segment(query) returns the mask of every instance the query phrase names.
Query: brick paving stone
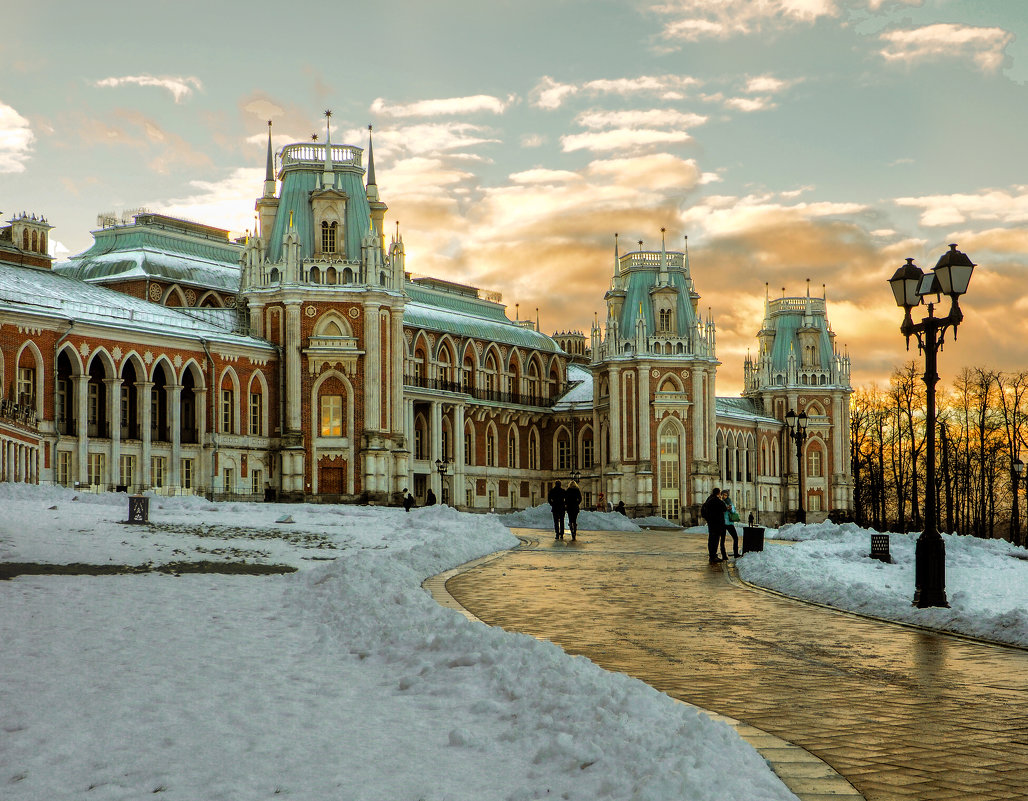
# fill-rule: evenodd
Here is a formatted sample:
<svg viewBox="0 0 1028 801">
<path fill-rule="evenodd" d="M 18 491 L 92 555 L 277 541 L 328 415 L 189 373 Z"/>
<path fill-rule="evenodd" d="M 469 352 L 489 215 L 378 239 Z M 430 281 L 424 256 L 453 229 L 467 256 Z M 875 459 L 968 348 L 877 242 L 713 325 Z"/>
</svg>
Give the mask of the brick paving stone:
<svg viewBox="0 0 1028 801">
<path fill-rule="evenodd" d="M 673 532 L 582 532 L 574 549 L 549 544 L 534 531 L 519 531 L 528 544 L 450 578 L 445 587 L 464 606 L 487 623 L 549 639 L 573 654 L 584 655 L 606 668 L 634 675 L 669 695 L 742 722 L 806 749 L 833 767 L 870 801 L 941 801 L 954 797 L 974 801 L 1028 797 L 1028 656 L 1026 652 L 868 620 L 729 583 L 725 571 L 706 565 L 704 536 Z"/>
</svg>

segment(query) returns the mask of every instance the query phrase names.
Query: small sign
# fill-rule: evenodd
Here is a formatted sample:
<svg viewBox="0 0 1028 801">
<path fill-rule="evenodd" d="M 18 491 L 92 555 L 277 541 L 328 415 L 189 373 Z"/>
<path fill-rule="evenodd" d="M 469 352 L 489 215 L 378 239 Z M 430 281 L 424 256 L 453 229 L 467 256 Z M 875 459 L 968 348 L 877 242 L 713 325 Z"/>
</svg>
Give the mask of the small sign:
<svg viewBox="0 0 1028 801">
<path fill-rule="evenodd" d="M 129 496 L 129 514 L 128 523 L 143 524 L 148 523 L 149 498 L 144 496 Z"/>
</svg>

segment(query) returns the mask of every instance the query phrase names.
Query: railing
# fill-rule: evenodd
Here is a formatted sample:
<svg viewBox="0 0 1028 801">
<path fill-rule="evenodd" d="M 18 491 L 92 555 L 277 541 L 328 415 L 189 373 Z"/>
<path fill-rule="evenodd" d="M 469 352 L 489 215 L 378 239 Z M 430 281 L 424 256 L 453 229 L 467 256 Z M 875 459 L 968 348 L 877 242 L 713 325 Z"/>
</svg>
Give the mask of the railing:
<svg viewBox="0 0 1028 801">
<path fill-rule="evenodd" d="M 476 399 L 499 403 L 544 407 L 551 407 L 564 391 L 562 387 L 554 398 L 513 392 L 505 392 L 463 385 L 459 382 L 442 379 L 405 375 L 404 380 L 405 386 L 431 389 L 466 394 Z"/>
<path fill-rule="evenodd" d="M 34 406 L 29 404 L 18 403 L 11 400 L 4 399 L 0 401 L 0 417 L 25 426 L 36 428 L 37 420 L 37 415 Z"/>
<path fill-rule="evenodd" d="M 316 163 L 323 164 L 325 160 L 325 144 L 293 144 L 285 147 L 281 153 L 281 164 L 283 168 L 293 164 L 308 163 Z M 362 148 L 346 145 L 331 145 L 333 166 L 353 166 L 360 167 L 362 158 Z"/>
</svg>

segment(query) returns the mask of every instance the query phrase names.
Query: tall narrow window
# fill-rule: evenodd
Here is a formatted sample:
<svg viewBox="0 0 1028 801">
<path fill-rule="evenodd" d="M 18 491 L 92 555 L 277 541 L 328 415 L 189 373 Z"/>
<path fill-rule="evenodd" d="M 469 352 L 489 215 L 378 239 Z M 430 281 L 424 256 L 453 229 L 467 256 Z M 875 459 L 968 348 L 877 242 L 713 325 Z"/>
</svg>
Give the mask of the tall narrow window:
<svg viewBox="0 0 1028 801">
<path fill-rule="evenodd" d="M 90 453 L 88 456 L 88 481 L 91 486 L 99 486 L 103 484 L 103 477 L 105 465 L 105 454 L 101 453 Z"/>
<path fill-rule="evenodd" d="M 71 463 L 72 453 L 65 451 L 58 452 L 57 469 L 57 479 L 59 484 L 63 486 L 69 486 L 71 482 Z"/>
<path fill-rule="evenodd" d="M 812 448 L 808 454 L 807 476 L 812 477 L 822 477 L 822 458 L 820 449 L 816 448 Z"/>
<path fill-rule="evenodd" d="M 193 459 L 182 459 L 180 463 L 181 485 L 183 489 L 192 489 L 193 485 Z"/>
<path fill-rule="evenodd" d="M 132 455 L 121 455 L 119 469 L 120 467 L 119 484 L 128 488 L 134 485 L 135 467 L 135 457 Z"/>
<path fill-rule="evenodd" d="M 333 221 L 330 223 L 327 221 L 322 221 L 321 225 L 322 235 L 322 252 L 326 254 L 331 254 L 336 252 L 337 222 Z"/>
<path fill-rule="evenodd" d="M 517 441 L 512 431 L 508 437 L 508 467 L 518 467 L 517 460 Z"/>
<path fill-rule="evenodd" d="M 567 471 L 571 469 L 571 446 L 570 439 L 565 435 L 558 440 L 557 447 L 557 469 L 561 471 Z"/>
<path fill-rule="evenodd" d="M 233 433 L 234 413 L 234 393 L 232 389 L 222 389 L 222 406 L 221 410 L 222 424 L 222 433 Z M 157 419 L 155 414 L 153 419 Z"/>
<path fill-rule="evenodd" d="M 160 456 L 151 456 L 151 486 L 155 488 L 160 488 L 165 486 L 166 474 L 166 457 Z"/>
<path fill-rule="evenodd" d="M 661 516 L 672 521 L 678 521 L 681 505 L 680 458 L 680 436 L 674 428 L 665 427 L 660 434 L 658 441 L 659 450 L 658 454 L 659 492 Z"/>
<path fill-rule="evenodd" d="M 253 436 L 262 436 L 262 394 L 258 392 L 250 393 L 249 424 L 250 434 Z"/>
<path fill-rule="evenodd" d="M 464 434 L 464 460 L 465 464 L 474 464 L 473 442 L 472 435 L 470 428 L 466 428 Z"/>
<path fill-rule="evenodd" d="M 234 468 L 225 468 L 223 471 L 223 491 L 226 493 L 232 493 L 235 491 L 234 482 Z"/>
<path fill-rule="evenodd" d="M 489 431 L 486 436 L 486 466 L 495 466 L 495 432 Z"/>
<path fill-rule="evenodd" d="M 342 395 L 322 395 L 321 400 L 321 437 L 339 437 L 343 436 L 342 427 Z"/>
<path fill-rule="evenodd" d="M 593 463 L 593 442 L 592 438 L 582 439 L 582 463 L 579 467 L 583 469 L 590 469 Z"/>
<path fill-rule="evenodd" d="M 538 459 L 538 448 L 537 439 L 534 433 L 530 433 L 529 438 L 528 447 L 529 469 L 535 470 L 539 468 Z"/>
<path fill-rule="evenodd" d="M 251 493 L 255 495 L 261 494 L 263 491 L 263 475 L 262 470 L 253 470 L 251 473 Z"/>
<path fill-rule="evenodd" d="M 31 367 L 21 367 L 18 371 L 18 404 L 33 407 L 35 406 L 35 368 Z"/>
</svg>

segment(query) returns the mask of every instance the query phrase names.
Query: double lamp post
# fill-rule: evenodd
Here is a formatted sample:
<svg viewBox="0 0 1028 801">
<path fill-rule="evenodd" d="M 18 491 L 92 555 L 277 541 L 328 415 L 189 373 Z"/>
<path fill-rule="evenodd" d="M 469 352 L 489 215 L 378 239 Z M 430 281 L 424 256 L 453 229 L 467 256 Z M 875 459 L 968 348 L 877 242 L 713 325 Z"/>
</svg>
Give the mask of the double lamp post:
<svg viewBox="0 0 1028 801">
<path fill-rule="evenodd" d="M 913 604 L 918 607 L 948 607 L 945 586 L 945 546 L 937 527 L 937 492 L 935 470 L 936 414 L 937 355 L 944 343 L 945 332 L 952 327 L 955 339 L 957 327 L 963 319 L 957 298 L 966 292 L 975 264 L 952 243 L 949 251 L 943 254 L 932 272 L 925 273 L 908 258 L 889 280 L 898 306 L 906 311 L 900 331 L 906 338 L 908 350 L 911 336 L 916 336 L 919 352 L 925 353 L 926 417 L 926 460 L 924 529 L 917 541 L 915 555 L 915 589 Z M 940 301 L 943 294 L 950 296 L 951 307 L 946 317 L 934 317 L 935 303 Z M 927 302 L 927 316 L 917 323 L 912 320 L 912 308 Z M 936 296 L 936 302 L 926 301 L 931 294 Z"/>
</svg>

